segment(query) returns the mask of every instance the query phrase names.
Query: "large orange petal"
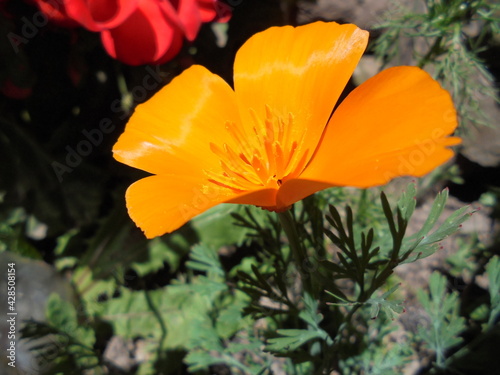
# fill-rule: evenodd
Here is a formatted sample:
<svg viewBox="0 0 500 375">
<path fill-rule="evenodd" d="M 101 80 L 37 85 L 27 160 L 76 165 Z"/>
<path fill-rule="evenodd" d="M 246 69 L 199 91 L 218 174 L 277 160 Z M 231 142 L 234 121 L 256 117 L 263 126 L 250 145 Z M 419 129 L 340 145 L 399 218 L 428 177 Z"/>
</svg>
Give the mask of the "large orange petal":
<svg viewBox="0 0 500 375">
<path fill-rule="evenodd" d="M 455 129 L 457 125 L 456 113 L 450 95 L 423 70 L 413 67 L 398 67 L 385 70 L 356 88 L 341 104 L 334 113 L 330 121 L 315 155 L 298 180 L 287 181 L 281 187 L 277 199 L 285 204 L 290 204 L 322 189 L 333 186 L 351 186 L 364 188 L 383 184 L 395 177 L 407 175 L 421 177 L 452 157 L 453 152 L 445 147 L 460 143 L 460 138 L 448 137 Z"/>
<path fill-rule="evenodd" d="M 290 26 L 270 28 L 251 37 L 239 50 L 236 56 L 234 67 L 234 82 L 235 90 L 241 110 L 241 116 L 248 116 L 249 108 L 253 109 L 261 119 L 266 119 L 266 105 L 277 115 L 286 119 L 291 112 L 294 118 L 294 128 L 289 130 L 292 138 L 300 141 L 304 133 L 306 143 L 303 148 L 309 149 L 311 155 L 315 149 L 334 106 L 355 68 L 366 47 L 368 39 L 368 32 L 362 30 L 353 25 L 341 25 L 334 23 L 318 22 L 294 28 Z M 253 125 L 247 117 L 243 123 Z"/>
<path fill-rule="evenodd" d="M 241 194 L 233 198 L 226 200 L 226 203 L 246 204 L 253 205 L 261 207 L 272 207 L 276 205 L 276 197 L 279 189 L 266 188 L 266 189 L 257 190 Z"/>
<path fill-rule="evenodd" d="M 233 141 L 225 127 L 227 121 L 238 123 L 240 122 L 233 90 L 219 77 L 200 66 L 192 66 L 175 78 L 145 103 L 138 105 L 122 134 L 113 149 L 115 159 L 126 164 L 155 174 L 198 175 L 202 174 L 204 169 L 218 168 L 220 160 L 210 149 L 210 142 L 232 145 Z"/>
<path fill-rule="evenodd" d="M 239 196 L 228 189 L 207 182 L 191 176 L 161 176 L 157 175 L 144 178 L 131 185 L 126 192 L 126 201 L 129 214 L 138 227 L 142 229 L 147 237 L 151 238 L 171 232 L 179 228 L 195 216 L 220 203 L 233 203 Z M 271 205 L 275 200 L 275 192 L 263 190 L 251 193 L 252 197 L 248 203 L 263 206 Z M 248 194 L 241 194 L 242 198 Z"/>
</svg>

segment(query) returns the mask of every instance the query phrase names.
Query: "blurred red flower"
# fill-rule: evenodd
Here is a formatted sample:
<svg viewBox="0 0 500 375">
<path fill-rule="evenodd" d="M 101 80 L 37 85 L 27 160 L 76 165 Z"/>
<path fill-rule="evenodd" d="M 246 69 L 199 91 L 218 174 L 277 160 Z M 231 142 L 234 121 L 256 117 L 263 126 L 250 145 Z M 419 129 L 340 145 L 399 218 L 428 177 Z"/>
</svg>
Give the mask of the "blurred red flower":
<svg viewBox="0 0 500 375">
<path fill-rule="evenodd" d="M 25 99 L 31 96 L 32 92 L 33 91 L 31 87 L 22 87 L 13 82 L 9 77 L 0 85 L 0 92 L 7 97 L 14 99 L 19 99 L 17 100 Z"/>
<path fill-rule="evenodd" d="M 182 46 L 184 37 L 191 41 L 195 39 L 202 23 L 213 21 L 226 22 L 230 16 L 230 8 L 216 0 L 40 0 L 30 0 L 35 2 L 41 11 L 50 19 L 62 24 L 65 20 L 69 25 L 74 22 L 92 31 L 100 32 L 103 45 L 109 55 L 129 65 L 154 64 L 161 64 L 173 58 L 179 51 Z"/>
<path fill-rule="evenodd" d="M 43 14 L 52 22 L 64 27 L 75 27 L 79 26 L 78 22 L 69 17 L 66 10 L 65 2 L 61 0 L 27 0 L 27 2 L 37 5 Z"/>
</svg>

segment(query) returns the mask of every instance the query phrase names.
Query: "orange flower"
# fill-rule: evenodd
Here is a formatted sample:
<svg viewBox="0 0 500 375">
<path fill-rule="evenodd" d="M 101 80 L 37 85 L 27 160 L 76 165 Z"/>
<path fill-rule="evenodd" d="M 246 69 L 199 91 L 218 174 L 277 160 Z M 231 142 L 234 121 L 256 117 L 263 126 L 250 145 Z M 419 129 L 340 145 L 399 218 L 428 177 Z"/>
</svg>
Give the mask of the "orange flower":
<svg viewBox="0 0 500 375">
<path fill-rule="evenodd" d="M 453 152 L 446 147 L 460 142 L 460 138 L 448 137 L 457 126 L 455 111 L 449 94 L 425 72 L 415 67 L 396 67 L 385 70 L 356 88 L 331 114 L 334 107 L 366 47 L 369 34 L 353 25 L 318 22 L 300 27 L 274 27 L 253 36 L 237 52 L 234 67 L 234 90 L 218 76 L 199 66 L 191 66 L 147 102 L 138 106 L 113 150 L 118 161 L 154 174 L 132 184 L 125 195 L 130 216 L 149 238 L 175 230 L 200 213 L 220 203 L 252 204 L 274 211 L 284 211 L 294 203 L 320 190 L 335 186 L 351 186 L 363 188 L 384 184 L 394 177 L 405 175 L 422 176 L 452 157 Z"/>
</svg>

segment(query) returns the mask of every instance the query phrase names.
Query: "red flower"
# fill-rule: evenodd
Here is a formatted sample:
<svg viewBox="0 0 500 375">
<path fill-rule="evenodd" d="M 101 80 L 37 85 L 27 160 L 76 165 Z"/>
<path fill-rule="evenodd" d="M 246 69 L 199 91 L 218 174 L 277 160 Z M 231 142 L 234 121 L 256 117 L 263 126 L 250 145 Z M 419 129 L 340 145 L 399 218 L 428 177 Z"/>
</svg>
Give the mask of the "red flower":
<svg viewBox="0 0 500 375">
<path fill-rule="evenodd" d="M 217 0 L 197 0 L 199 10 L 201 14 L 202 22 L 209 22 L 215 20 L 219 22 L 226 22 L 230 19 L 231 13 L 231 8 L 227 5 Z"/>
<path fill-rule="evenodd" d="M 45 14 L 50 21 L 64 27 L 76 27 L 80 25 L 67 14 L 65 3 L 63 1 L 45 0 L 28 0 L 29 3 L 36 4 L 43 14 Z"/>
<path fill-rule="evenodd" d="M 67 14 L 86 28 L 92 31 L 100 31 L 112 29 L 120 25 L 136 11 L 139 4 L 146 2 L 158 2 L 153 0 L 148 1 L 134 0 L 63 0 L 67 10 Z"/>
<path fill-rule="evenodd" d="M 161 64 L 173 58 L 180 50 L 183 40 L 183 31 L 177 14 L 170 2 L 163 2 L 152 0 L 139 0 L 135 11 L 121 24 L 117 28 L 101 31 L 101 38 L 106 51 L 114 58 L 131 65 L 139 65 L 149 63 Z"/>
<path fill-rule="evenodd" d="M 202 23 L 217 20 L 223 22 L 227 21 L 230 15 L 229 7 L 223 5 L 216 0 L 58 0 L 61 7 L 60 12 L 89 30 L 101 33 L 101 39 L 105 49 L 111 56 L 125 63 L 132 65 L 138 65 L 150 63 L 159 64 L 166 62 L 175 56 L 182 46 L 184 36 L 192 42 L 198 33 Z M 46 0 L 34 0 L 42 11 L 47 14 L 54 10 L 47 7 L 53 3 Z"/>
<path fill-rule="evenodd" d="M 19 100 L 28 98 L 32 93 L 32 87 L 22 87 L 16 84 L 9 78 L 7 78 L 0 87 L 0 92 L 7 97 L 14 99 L 18 99 Z"/>
</svg>

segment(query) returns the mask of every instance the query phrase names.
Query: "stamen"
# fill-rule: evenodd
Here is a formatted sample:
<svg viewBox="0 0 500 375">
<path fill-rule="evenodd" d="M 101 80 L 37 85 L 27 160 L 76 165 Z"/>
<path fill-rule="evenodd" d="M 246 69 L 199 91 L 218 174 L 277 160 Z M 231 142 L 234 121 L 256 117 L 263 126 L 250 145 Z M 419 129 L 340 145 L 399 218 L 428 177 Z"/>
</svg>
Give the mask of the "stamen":
<svg viewBox="0 0 500 375">
<path fill-rule="evenodd" d="M 276 175 L 280 176 L 284 176 L 285 172 L 285 163 L 283 150 L 280 143 L 276 141 L 275 146 L 275 153 L 276 171 Z"/>
<path fill-rule="evenodd" d="M 265 169 L 262 163 L 262 161 L 260 157 L 256 155 L 252 158 L 252 166 L 257 174 L 261 181 L 267 183 L 268 177 L 268 173 L 267 169 Z"/>
<path fill-rule="evenodd" d="M 249 110 L 253 126 L 246 129 L 252 129 L 251 134 L 246 134 L 245 128 L 227 121 L 225 127 L 233 141 L 234 147 L 224 143 L 220 145 L 210 144 L 210 149 L 220 160 L 220 171 L 206 171 L 207 179 L 216 185 L 230 189 L 237 193 L 264 187 L 269 188 L 279 188 L 285 179 L 298 177 L 309 161 L 309 151 L 305 149 L 303 140 L 306 130 L 296 128 L 293 115 L 289 113 L 286 119 L 276 114 L 270 107 L 265 105 L 265 118 L 261 118 L 253 108 Z"/>
</svg>

